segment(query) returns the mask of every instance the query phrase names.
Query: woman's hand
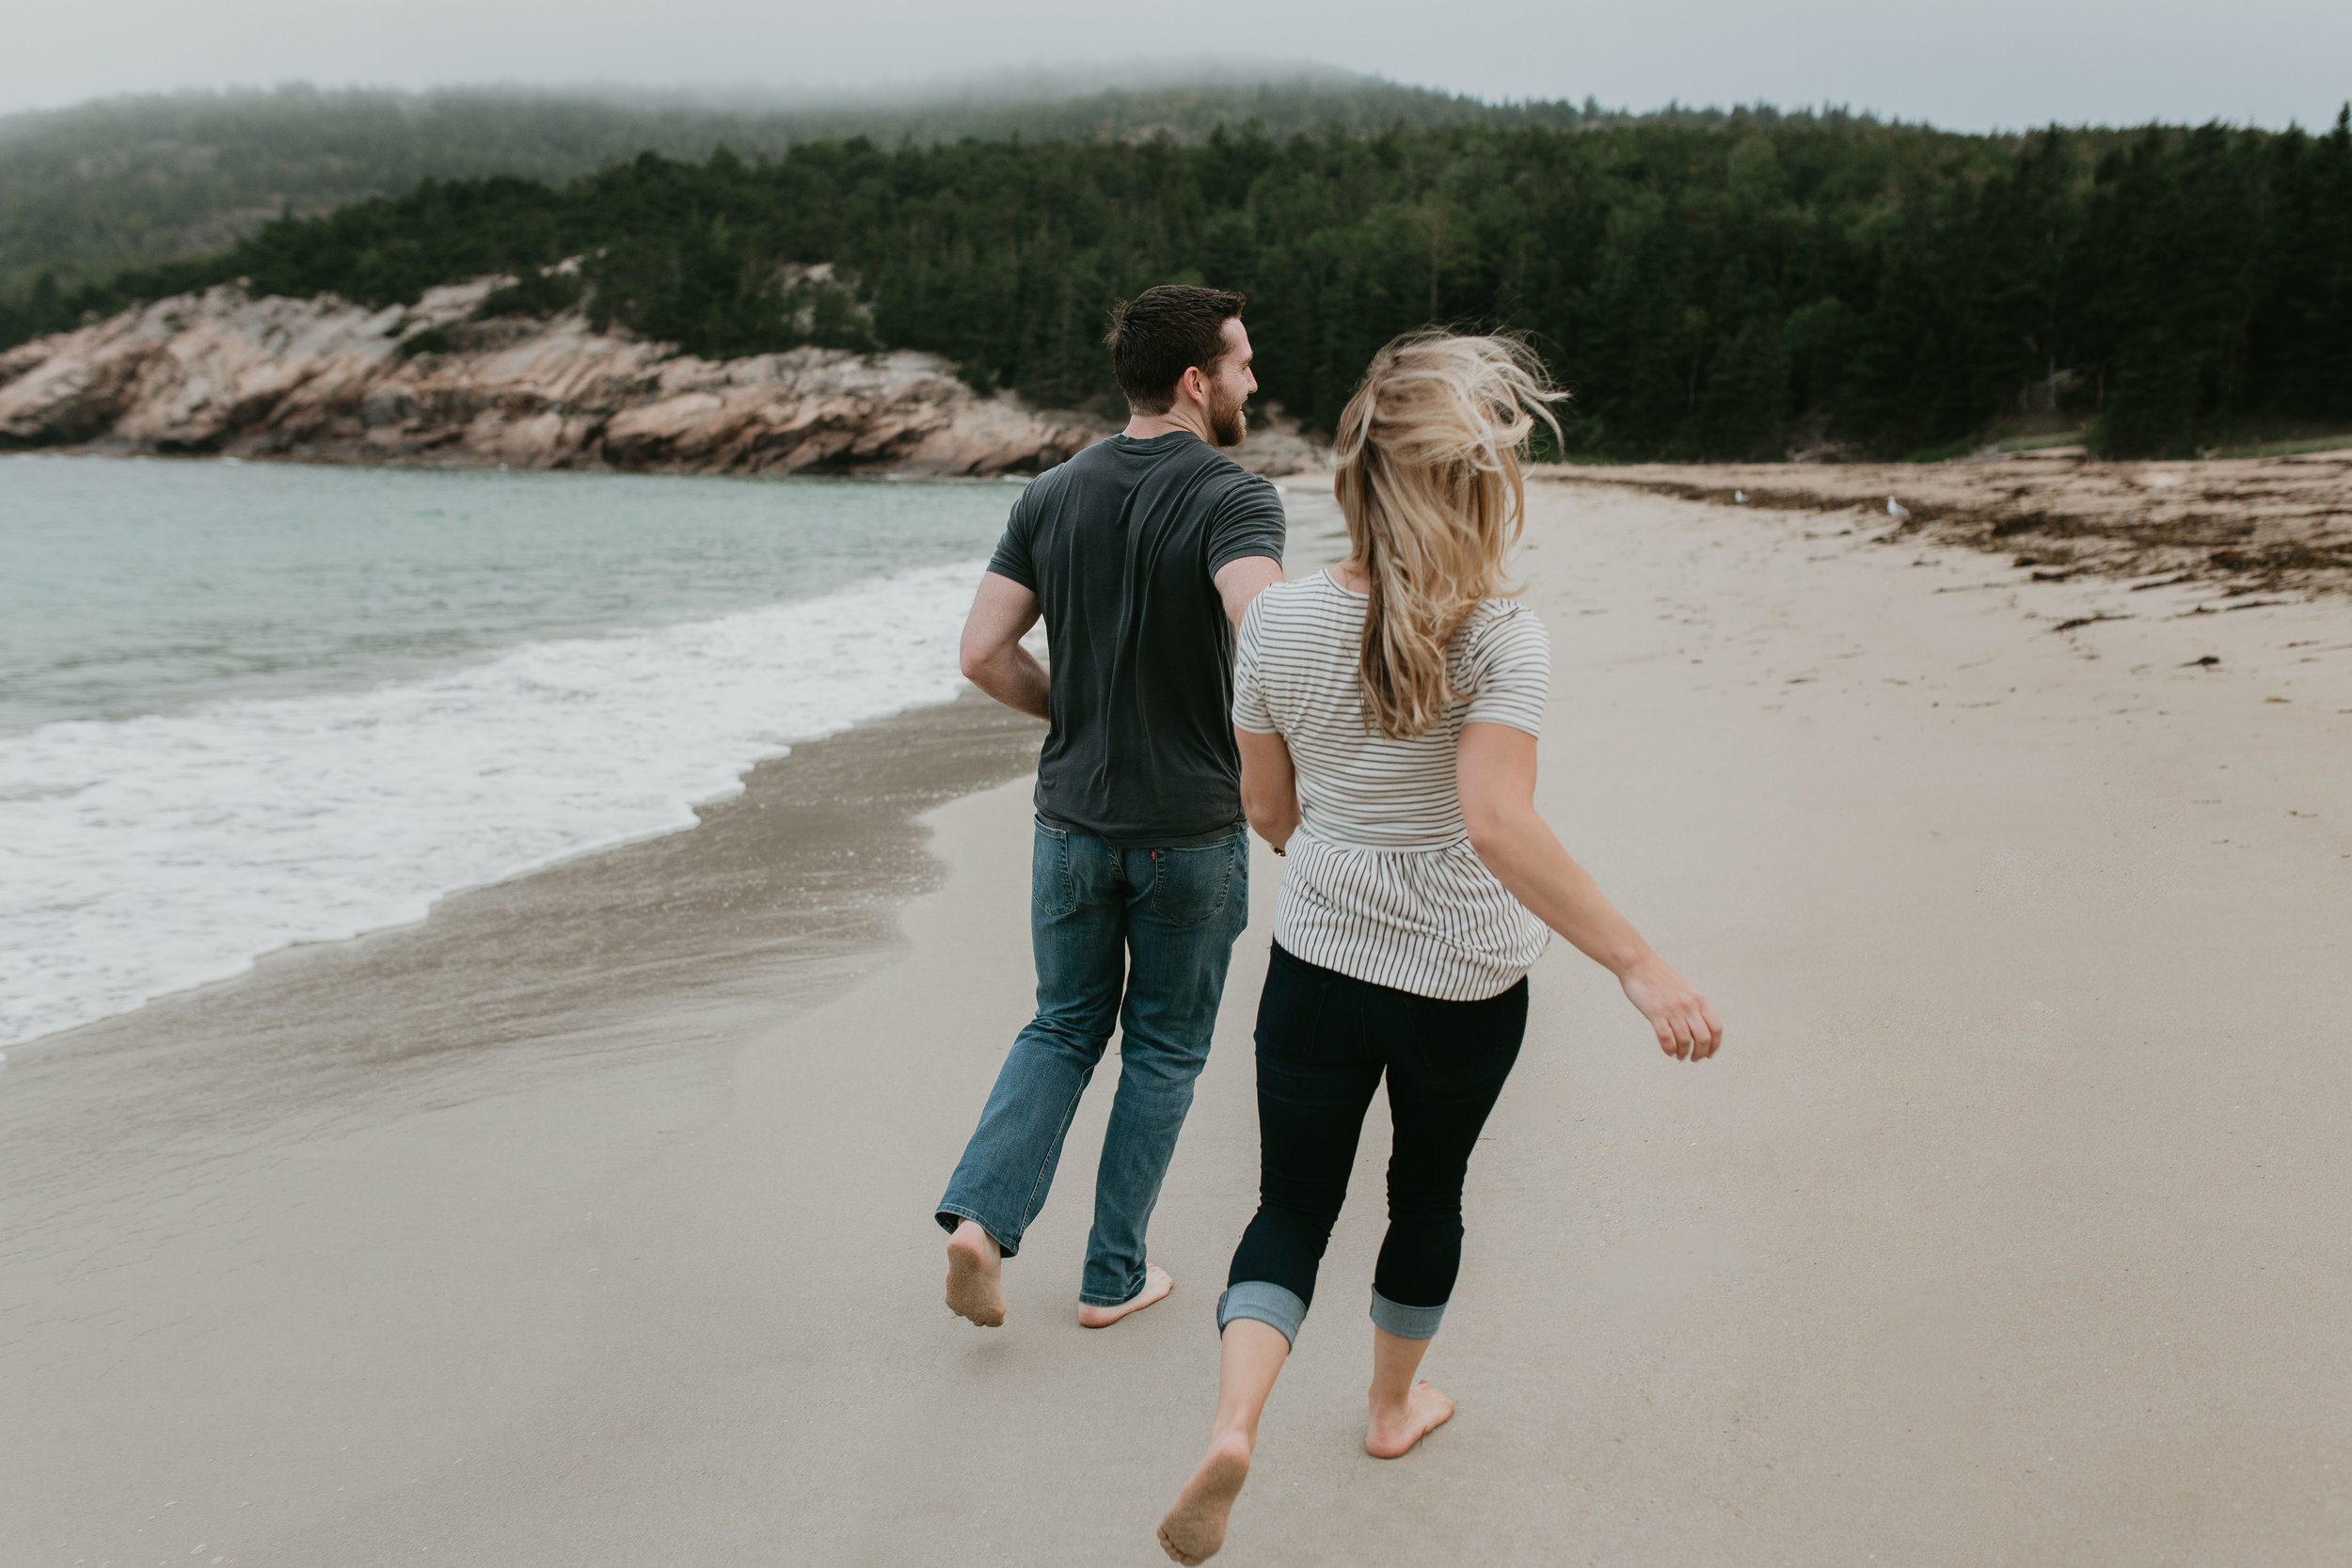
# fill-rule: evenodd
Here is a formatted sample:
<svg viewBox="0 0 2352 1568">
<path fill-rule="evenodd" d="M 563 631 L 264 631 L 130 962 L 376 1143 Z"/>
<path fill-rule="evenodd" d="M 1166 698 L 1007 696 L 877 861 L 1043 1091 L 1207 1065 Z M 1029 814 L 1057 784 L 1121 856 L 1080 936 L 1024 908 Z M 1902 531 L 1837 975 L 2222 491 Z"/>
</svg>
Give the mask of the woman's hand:
<svg viewBox="0 0 2352 1568">
<path fill-rule="evenodd" d="M 1662 1051 L 1677 1059 L 1696 1062 L 1711 1056 L 1721 1045 L 1723 1027 L 1712 1008 L 1695 988 L 1653 954 L 1625 972 L 1620 980 L 1626 996 L 1651 1024 Z"/>
<path fill-rule="evenodd" d="M 1561 845 L 1533 807 L 1538 751 L 1534 736 L 1505 725 L 1474 721 L 1462 726 L 1457 748 L 1457 784 L 1471 848 L 1518 901 L 1582 952 L 1618 976 L 1627 996 L 1651 1024 L 1662 1050 L 1678 1059 L 1695 1061 L 1711 1056 L 1721 1044 L 1722 1025 L 1699 991 L 1663 962 Z"/>
</svg>

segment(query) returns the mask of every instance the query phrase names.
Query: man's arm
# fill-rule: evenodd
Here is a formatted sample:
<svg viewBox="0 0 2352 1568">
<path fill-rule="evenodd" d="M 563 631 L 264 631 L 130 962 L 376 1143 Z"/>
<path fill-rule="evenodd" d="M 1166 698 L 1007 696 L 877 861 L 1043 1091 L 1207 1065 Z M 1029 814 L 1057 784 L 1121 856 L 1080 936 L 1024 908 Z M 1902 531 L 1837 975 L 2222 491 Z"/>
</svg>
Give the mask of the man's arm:
<svg viewBox="0 0 2352 1568">
<path fill-rule="evenodd" d="M 1214 574 L 1214 580 L 1231 622 L 1236 629 L 1250 602 L 1265 588 L 1283 579 L 1283 571 L 1279 562 L 1263 555 L 1248 555 L 1230 561 Z"/>
<path fill-rule="evenodd" d="M 1048 673 L 1022 644 L 1022 639 L 1038 621 L 1041 610 L 1036 593 L 1010 578 L 991 571 L 984 575 L 961 639 L 960 660 L 962 673 L 983 691 L 1002 704 L 1041 719 L 1048 719 Z"/>
</svg>

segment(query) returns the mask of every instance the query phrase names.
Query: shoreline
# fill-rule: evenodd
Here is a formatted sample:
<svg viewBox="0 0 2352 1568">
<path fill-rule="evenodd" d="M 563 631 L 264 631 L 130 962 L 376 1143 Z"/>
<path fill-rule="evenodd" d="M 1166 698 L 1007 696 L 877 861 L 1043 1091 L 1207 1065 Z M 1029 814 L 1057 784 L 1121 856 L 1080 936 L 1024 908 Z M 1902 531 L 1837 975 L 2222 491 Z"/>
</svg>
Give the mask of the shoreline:
<svg viewBox="0 0 2352 1568">
<path fill-rule="evenodd" d="M 2031 586 L 1983 553 L 1891 551 L 1777 515 L 1602 488 L 1539 487 L 1520 575 L 1555 648 L 1537 800 L 1565 841 L 1731 1022 L 1726 1053 L 1702 1069 L 1666 1064 L 1603 976 L 1556 942 L 1534 973 L 1529 1044 L 1470 1172 L 1464 1275 L 1429 1368 L 1461 1413 L 1402 1465 L 1360 1454 L 1364 1297 L 1381 1231 L 1378 1111 L 1228 1548 L 1252 1560 L 1810 1561 L 1863 1549 L 1887 1561 L 2333 1560 L 2344 1547 L 2352 1399 L 2337 1214 L 2352 1195 L 2336 1110 L 2352 1089 L 2335 1022 L 2352 1002 L 2352 832 L 2340 789 L 2352 742 L 2352 632 L 2336 599 L 2114 626 L 2095 614 L 2122 585 L 2090 578 Z M 807 1006 L 768 1001 L 777 952 L 711 942 L 745 922 L 730 832 L 773 845 L 749 788 L 693 831 L 632 847 L 644 877 L 564 878 L 397 955 L 296 955 L 280 968 L 331 1007 L 358 958 L 405 977 L 418 1017 L 475 1026 L 518 1071 L 470 1079 L 449 1043 L 356 1018 L 373 1091 L 264 1072 L 193 1101 L 144 1070 L 194 1049 L 164 1019 L 113 1085 L 145 1085 L 144 1126 L 87 1152 L 62 1124 L 49 1215 L 0 1186 L 0 1388 L 41 1418 L 11 1427 L 0 1457 L 28 1505 L 0 1522 L 0 1557 L 33 1562 L 222 1556 L 237 1564 L 676 1561 L 1048 1563 L 1147 1560 L 1157 1514 L 1195 1463 L 1215 1394 L 1213 1300 L 1257 1186 L 1250 1027 L 1280 863 L 1261 847 L 1213 1053 L 1153 1226 L 1152 1251 L 1179 1281 L 1168 1304 L 1096 1333 L 1073 1319 L 1109 1062 L 1080 1106 L 1052 1199 L 1007 1275 L 1012 1323 L 983 1334 L 944 1313 L 931 1203 L 1029 1001 L 1025 724 L 971 697 L 932 793 L 873 725 L 794 752 L 868 747 L 833 794 L 844 823 L 897 790 L 890 829 L 857 839 L 812 825 L 806 887 L 855 893 L 884 848 L 922 872 Z M 598 935 L 534 970 L 485 932 Z M 662 845 L 703 869 L 698 899 L 663 905 Z M 532 1044 L 578 976 L 589 1016 Z M 975 791 L 962 748 L 1012 772 Z M 164 1137 L 241 1144 L 183 1161 Z M 2079 626 L 2033 636 L 2026 608 Z M 2182 610 L 2186 585 L 2136 596 Z"/>
<path fill-rule="evenodd" d="M 326 1083 L 522 1039 L 596 1033 L 643 1005 L 695 995 L 704 1006 L 806 1004 L 889 945 L 895 908 L 939 875 L 914 825 L 933 803 L 990 786 L 1031 761 L 1041 727 L 967 690 L 959 698 L 858 722 L 753 765 L 735 792 L 692 807 L 695 823 L 567 854 L 542 866 L 439 895 L 424 917 L 341 939 L 297 942 L 259 955 L 243 974 L 159 995 L 129 1010 L 17 1042 L 7 1059 L 0 1108 L 14 1114 L 54 1076 L 153 1069 L 164 1057 L 182 1060 L 199 1076 L 305 1071 Z M 495 998 L 494 1006 L 448 1011 L 434 992 L 452 985 L 469 999 Z M 228 1065 L 263 1039 L 285 1042 L 252 1065 Z M 405 1043 L 388 1052 L 364 1048 L 389 1024 Z"/>
<path fill-rule="evenodd" d="M 234 947 L 215 945 L 201 966 L 183 962 L 144 990 L 85 996 L 52 987 L 56 996 L 74 998 L 74 1006 L 49 1005 L 46 1016 L 36 1006 L 31 1022 L 46 1027 L 0 1043 L 23 1064 L 50 1051 L 77 1031 L 103 1026 L 153 1005 L 167 1005 L 191 992 L 236 983 L 284 954 L 348 942 L 373 940 L 427 918 L 427 905 L 538 874 L 583 857 L 591 859 L 639 841 L 688 831 L 743 788 L 744 774 L 731 769 L 676 796 L 676 820 L 598 834 L 586 831 L 569 833 L 573 843 L 501 870 L 441 881 L 421 897 L 397 886 L 384 898 L 396 899 L 402 907 L 361 909 L 356 915 L 342 907 L 307 926 L 296 920 L 259 926 L 253 944 Z M 380 689 L 407 689 L 422 683 L 444 682 L 500 668 L 536 648 L 593 647 L 616 637 L 667 635 L 676 628 L 728 625 L 731 617 L 791 607 L 707 608 L 684 617 L 598 629 L 533 631 L 505 642 L 420 657 L 405 667 L 354 670 L 340 678 L 286 689 L 176 694 L 172 705 L 96 721 L 100 727 L 153 721 L 174 723 L 203 717 L 218 704 L 236 713 L 256 700 L 349 704 Z M 1311 549 L 1324 513 L 1335 514 L 1327 501 L 1307 498 L 1291 501 L 1303 548 Z M 799 713 L 800 705 L 784 704 L 798 716 L 782 721 L 809 724 L 804 734 L 824 736 L 840 733 L 819 714 Z M 37 723 L 22 733 L 31 740 L 56 724 L 72 729 L 76 722 L 72 717 Z M 949 672 L 942 694 L 967 687 L 952 673 L 952 644 L 942 664 Z M 52 1003 L 50 992 L 34 992 L 31 983 L 40 960 L 36 952 L 25 992 Z M 806 603 L 821 608 L 826 601 L 821 594 Z M 135 762 L 124 763 L 125 772 L 137 773 Z M 1002 483 L 993 480 L 962 482 L 973 484 Z M 940 691 L 942 682 L 919 683 Z M 796 740 L 793 748 L 806 748 L 810 740 Z M 339 712 L 332 719 L 348 723 L 348 717 Z M 959 603 L 969 589 L 958 589 Z"/>
<path fill-rule="evenodd" d="M 59 1541 L 109 1543 L 65 1556 L 135 1560 L 146 1515 L 183 1493 L 237 1492 L 198 1541 L 236 1531 L 240 1543 L 314 1524 L 349 1422 L 425 1444 L 477 1441 L 552 1389 L 575 1352 L 600 1193 L 722 1111 L 739 1043 L 853 984 L 900 946 L 899 910 L 943 876 L 922 814 L 1029 767 L 1041 727 L 972 694 L 852 727 L 755 767 L 739 794 L 698 809 L 696 827 L 574 857 L 534 873 L 445 897 L 421 923 L 266 955 L 250 973 L 18 1047 L 0 1074 L 0 1388 L 25 1413 L 0 1451 L 21 1506 L 0 1528 L 0 1558 L 45 1562 Z M 149 1475 L 170 1478 L 171 1497 L 146 1498 Z"/>
<path fill-rule="evenodd" d="M 956 696 L 955 634 L 1009 495 L 957 484 L 746 486 L 654 478 L 164 467 L 60 458 L 10 465 L 0 556 L 22 565 L 0 598 L 16 610 L 0 692 L 0 836 L 18 873 L 0 892 L 0 1050 L 247 970 L 259 954 L 417 921 L 438 897 L 697 821 L 692 806 L 734 794 L 755 763 L 861 720 Z"/>
</svg>

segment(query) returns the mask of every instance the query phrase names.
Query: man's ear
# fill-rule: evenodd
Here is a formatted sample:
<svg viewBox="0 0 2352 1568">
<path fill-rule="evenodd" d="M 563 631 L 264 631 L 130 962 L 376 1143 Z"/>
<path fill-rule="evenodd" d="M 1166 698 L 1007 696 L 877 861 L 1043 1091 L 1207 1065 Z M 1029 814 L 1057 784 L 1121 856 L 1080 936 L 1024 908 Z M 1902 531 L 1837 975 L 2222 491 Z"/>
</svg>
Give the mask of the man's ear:
<svg viewBox="0 0 2352 1568">
<path fill-rule="evenodd" d="M 1198 365 L 1186 369 L 1178 386 L 1197 402 L 1205 405 L 1208 401 L 1208 382 L 1204 372 Z"/>
</svg>

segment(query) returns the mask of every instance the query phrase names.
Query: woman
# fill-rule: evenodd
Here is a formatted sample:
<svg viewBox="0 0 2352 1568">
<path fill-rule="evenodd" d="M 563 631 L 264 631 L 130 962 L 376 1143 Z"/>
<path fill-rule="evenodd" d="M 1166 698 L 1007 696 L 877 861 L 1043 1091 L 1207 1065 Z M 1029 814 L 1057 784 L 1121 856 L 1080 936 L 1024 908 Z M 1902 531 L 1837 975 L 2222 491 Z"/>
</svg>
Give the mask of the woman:
<svg viewBox="0 0 2352 1568">
<path fill-rule="evenodd" d="M 1527 970 L 1555 931 L 1614 974 L 1670 1056 L 1702 1061 L 1721 1044 L 1721 1025 L 1702 996 L 1661 959 L 1565 850 L 1532 806 L 1550 657 L 1542 622 L 1501 594 L 1505 555 L 1522 525 L 1524 445 L 1553 399 L 1532 355 L 1513 340 L 1423 333 L 1399 339 L 1377 355 L 1341 420 L 1335 488 L 1349 529 L 1350 559 L 1325 573 L 1263 592 L 1241 623 L 1234 701 L 1245 806 L 1253 828 L 1288 859 L 1257 1030 L 1263 1201 L 1237 1249 L 1218 1311 L 1222 1346 L 1217 1413 L 1209 1452 L 1158 1528 L 1168 1557 L 1190 1565 L 1216 1554 L 1251 1461 L 1259 1418 L 1309 1306 L 1371 1097 L 1385 1074 L 1394 1132 L 1387 1233 L 1372 1284 L 1373 1361 L 1367 1451 L 1398 1458 L 1454 1413 L 1450 1400 L 1415 1373 L 1443 1314 L 1460 1261 L 1460 1197 L 1469 1156 L 1518 1052 L 1528 1005 Z"/>
</svg>

